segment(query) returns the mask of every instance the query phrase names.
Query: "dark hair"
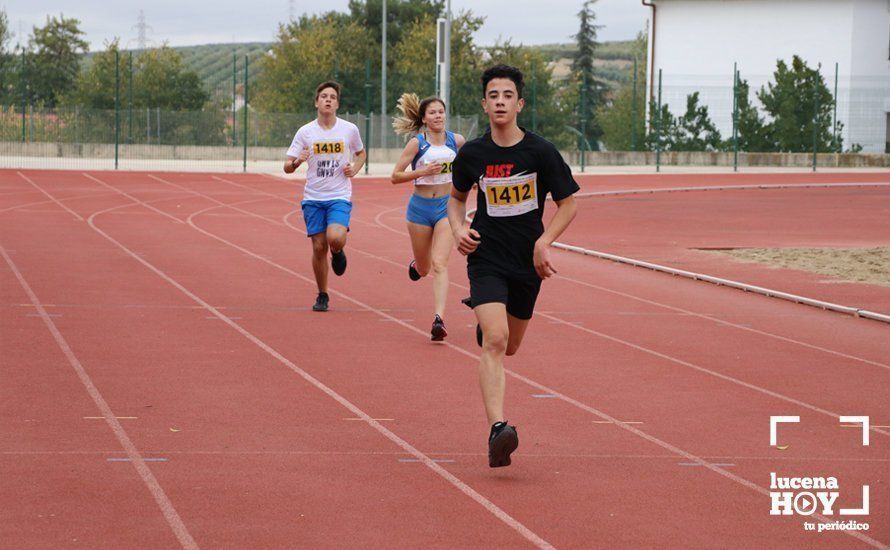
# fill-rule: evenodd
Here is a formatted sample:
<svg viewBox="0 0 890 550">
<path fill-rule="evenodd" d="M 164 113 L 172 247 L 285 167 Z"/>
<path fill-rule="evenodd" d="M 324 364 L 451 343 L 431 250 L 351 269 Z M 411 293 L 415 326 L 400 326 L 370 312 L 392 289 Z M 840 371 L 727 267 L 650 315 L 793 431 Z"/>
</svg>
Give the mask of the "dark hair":
<svg viewBox="0 0 890 550">
<path fill-rule="evenodd" d="M 507 78 L 515 83 L 519 99 L 523 97 L 524 80 L 522 72 L 518 68 L 504 64 L 500 64 L 488 68 L 483 74 L 481 78 L 483 97 L 484 98 L 486 94 L 487 84 L 492 80 L 498 78 Z"/>
<path fill-rule="evenodd" d="M 445 104 L 443 100 L 438 97 L 432 96 L 424 99 L 420 102 L 418 111 L 421 122 L 425 115 L 427 108 L 432 104 L 437 102 L 441 104 L 443 108 L 445 108 Z"/>
<path fill-rule="evenodd" d="M 321 91 L 327 88 L 332 88 L 336 91 L 338 101 L 340 97 L 341 87 L 339 83 L 333 80 L 329 80 L 321 83 L 317 86 L 315 94 L 315 100 L 317 100 Z"/>
<path fill-rule="evenodd" d="M 397 108 L 402 112 L 401 116 L 394 117 L 393 124 L 396 133 L 404 135 L 416 134 L 424 126 L 423 119 L 429 106 L 434 103 L 438 103 L 445 107 L 444 101 L 440 98 L 433 96 L 425 98 L 421 101 L 415 93 L 404 93 L 398 101 Z"/>
</svg>

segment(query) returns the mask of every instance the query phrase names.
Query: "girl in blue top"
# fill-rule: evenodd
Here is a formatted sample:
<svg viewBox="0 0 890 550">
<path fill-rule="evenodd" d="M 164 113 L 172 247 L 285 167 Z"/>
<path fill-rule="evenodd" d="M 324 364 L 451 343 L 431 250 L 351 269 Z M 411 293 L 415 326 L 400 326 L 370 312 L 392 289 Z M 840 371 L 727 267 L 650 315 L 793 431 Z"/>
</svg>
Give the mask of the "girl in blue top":
<svg viewBox="0 0 890 550">
<path fill-rule="evenodd" d="M 434 96 L 420 101 L 416 94 L 406 93 L 399 98 L 398 107 L 402 114 L 394 119 L 393 126 L 398 134 L 410 136 L 400 158 L 396 164 L 391 177 L 392 184 L 414 181 L 414 190 L 407 208 L 407 226 L 411 241 L 414 257 L 408 267 L 409 278 L 416 281 L 432 272 L 433 282 L 435 315 L 431 331 L 431 340 L 442 341 L 447 334 L 443 320 L 448 287 L 447 263 L 454 244 L 447 217 L 447 205 L 451 191 L 452 163 L 458 150 L 465 142 L 464 137 L 446 130 L 445 102 Z"/>
</svg>

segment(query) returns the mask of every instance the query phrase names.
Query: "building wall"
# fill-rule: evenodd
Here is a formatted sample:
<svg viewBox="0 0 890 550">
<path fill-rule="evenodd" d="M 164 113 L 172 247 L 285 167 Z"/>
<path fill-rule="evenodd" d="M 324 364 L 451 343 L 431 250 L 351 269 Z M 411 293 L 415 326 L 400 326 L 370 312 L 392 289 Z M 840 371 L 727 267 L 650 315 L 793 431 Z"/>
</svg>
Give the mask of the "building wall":
<svg viewBox="0 0 890 550">
<path fill-rule="evenodd" d="M 835 88 L 835 63 L 838 67 L 838 118 L 844 125 L 843 134 L 845 146 L 859 142 L 866 151 L 884 152 L 885 116 L 890 98 L 890 51 L 890 0 L 657 0 L 656 37 L 652 40 L 650 19 L 650 45 L 656 55 L 649 74 L 656 94 L 658 69 L 663 69 L 663 99 L 675 116 L 685 111 L 687 95 L 697 90 L 724 138 L 730 137 L 732 124 L 732 86 L 733 64 L 737 62 L 741 78 L 748 80 L 753 101 L 756 105 L 755 92 L 772 79 L 778 58 L 789 62 L 793 55 L 800 55 L 813 69 L 821 63 L 821 71 L 829 88 Z"/>
<path fill-rule="evenodd" d="M 849 128 L 847 144 L 861 143 L 865 152 L 884 152 L 889 139 L 888 116 L 890 112 L 890 0 L 855 0 L 853 12 L 853 28 L 857 30 L 852 35 L 852 59 L 853 73 L 850 84 L 848 122 Z"/>
</svg>

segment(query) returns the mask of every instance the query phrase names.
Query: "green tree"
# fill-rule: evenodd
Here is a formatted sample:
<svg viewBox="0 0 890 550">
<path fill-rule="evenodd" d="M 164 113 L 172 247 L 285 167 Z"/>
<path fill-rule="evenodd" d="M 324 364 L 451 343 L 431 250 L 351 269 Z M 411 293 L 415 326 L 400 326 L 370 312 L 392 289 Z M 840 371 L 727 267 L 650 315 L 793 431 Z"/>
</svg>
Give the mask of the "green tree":
<svg viewBox="0 0 890 550">
<path fill-rule="evenodd" d="M 18 82 L 15 64 L 15 53 L 7 50 L 7 45 L 11 38 L 11 34 L 8 24 L 8 18 L 4 10 L 0 8 L 0 105 L 6 105 L 15 102 L 18 88 Z"/>
<path fill-rule="evenodd" d="M 637 59 L 636 72 L 636 90 L 634 90 L 633 64 L 629 69 L 630 75 L 628 83 L 620 88 L 612 97 L 610 102 L 599 106 L 596 111 L 596 117 L 603 131 L 602 140 L 607 149 L 617 151 L 642 150 L 645 136 L 646 74 L 647 36 L 640 31 L 632 47 L 632 55 Z"/>
<path fill-rule="evenodd" d="M 397 97 L 404 92 L 415 92 L 421 97 L 435 94 L 436 68 L 435 49 L 436 29 L 435 20 L 429 16 L 414 22 L 406 28 L 401 40 L 392 50 L 393 65 L 392 80 L 394 86 L 393 95 Z M 464 11 L 453 18 L 451 38 L 451 72 L 450 111 L 454 114 L 478 114 L 481 95 L 479 88 L 479 52 L 473 41 L 473 35 L 482 25 L 483 19 L 475 16 L 469 11 Z"/>
<path fill-rule="evenodd" d="M 59 96 L 72 86 L 79 72 L 81 54 L 88 51 L 88 43 L 82 39 L 83 33 L 79 27 L 80 21 L 60 14 L 59 18 L 48 16 L 46 25 L 40 28 L 34 27 L 33 34 L 28 44 L 32 51 L 29 61 L 27 75 L 31 101 L 42 103 L 49 107 L 55 106 Z"/>
<path fill-rule="evenodd" d="M 435 22 L 436 18 L 442 15 L 445 5 L 444 0 L 387 0 L 387 46 L 392 47 L 402 41 L 404 32 L 418 21 L 423 19 Z M 352 20 L 370 30 L 374 40 L 379 44 L 382 37 L 382 6 L 383 0 L 349 0 L 349 16 Z"/>
<path fill-rule="evenodd" d="M 603 131 L 595 115 L 597 108 L 605 104 L 605 85 L 597 79 L 594 69 L 594 61 L 595 51 L 598 45 L 597 38 L 597 33 L 601 26 L 595 24 L 596 16 L 592 6 L 598 0 L 585 0 L 578 15 L 581 24 L 578 33 L 574 35 L 578 45 L 578 49 L 573 60 L 572 67 L 574 82 L 579 88 L 576 110 L 576 126 L 580 131 L 583 121 L 585 137 L 593 149 L 597 150 Z"/>
<path fill-rule="evenodd" d="M 63 97 L 63 104 L 69 108 L 61 115 L 71 122 L 66 128 L 77 134 L 69 137 L 70 141 L 85 142 L 110 142 L 114 137 L 114 114 L 116 90 L 119 84 L 122 140 L 138 142 L 148 135 L 155 139 L 159 136 L 162 144 L 188 144 L 217 145 L 226 143 L 226 110 L 205 107 L 209 97 L 196 73 L 186 67 L 180 54 L 168 46 L 144 51 L 133 58 L 132 93 L 133 103 L 129 103 L 131 79 L 129 72 L 131 52 L 120 52 L 118 39 L 113 39 L 104 50 L 95 54 L 89 67 L 78 76 L 72 91 Z M 145 109 L 151 109 L 151 116 L 146 117 Z"/>
<path fill-rule="evenodd" d="M 685 113 L 676 119 L 676 125 L 674 129 L 673 143 L 671 149 L 677 151 L 718 151 L 721 147 L 721 137 L 719 132 L 709 116 L 708 107 L 699 104 L 699 92 L 695 92 L 687 96 L 687 108 Z"/>
<path fill-rule="evenodd" d="M 365 97 L 364 86 L 365 82 L 366 60 L 378 60 L 376 66 L 372 64 L 372 72 L 379 67 L 379 46 L 374 43 L 371 32 L 354 21 L 346 21 L 340 17 L 329 14 L 322 16 L 304 17 L 299 20 L 279 27 L 278 42 L 273 45 L 271 54 L 262 59 L 255 93 L 250 101 L 251 105 L 268 112 L 294 112 L 305 113 L 314 112 L 314 91 L 318 83 L 336 77 L 343 86 L 340 108 L 341 112 L 364 111 Z"/>
<path fill-rule="evenodd" d="M 153 107 L 176 111 L 185 110 L 200 110 L 209 98 L 209 93 L 204 89 L 201 81 L 196 72 L 186 67 L 180 53 L 165 44 L 161 47 L 143 51 L 134 61 L 134 77 L 133 82 L 135 107 Z M 121 70 L 121 82 L 127 80 Z"/>
<path fill-rule="evenodd" d="M 116 80 L 115 75 L 115 56 L 120 54 L 119 39 L 115 38 L 105 45 L 105 49 L 93 55 L 92 62 L 87 70 L 80 73 L 74 84 L 73 89 L 62 97 L 60 102 L 67 106 L 78 106 L 89 109 L 114 109 Z M 127 98 L 127 92 L 124 86 L 128 84 L 127 79 L 122 79 L 122 96 Z"/>
<path fill-rule="evenodd" d="M 649 131 L 645 138 L 644 142 L 647 150 L 655 151 L 659 142 L 661 151 L 667 151 L 672 150 L 676 142 L 677 128 L 677 120 L 671 113 L 667 104 L 662 104 L 660 110 L 655 100 L 651 100 L 649 106 L 649 118 L 648 123 Z"/>
<path fill-rule="evenodd" d="M 757 107 L 751 102 L 749 82 L 740 79 L 737 88 L 738 113 L 737 128 L 738 147 L 740 151 L 753 152 L 770 152 L 775 151 L 775 143 L 766 124 Z M 725 150 L 733 150 L 734 145 L 731 138 L 725 144 Z"/>
<path fill-rule="evenodd" d="M 813 150 L 813 136 L 815 127 L 817 151 L 829 152 L 839 149 L 842 145 L 834 142 L 832 130 L 832 120 L 833 98 L 818 69 L 811 69 L 800 57 L 794 55 L 790 67 L 782 60 L 778 60 L 773 82 L 768 83 L 757 95 L 771 121 L 767 125 L 767 131 L 774 141 L 775 149 L 780 152 L 808 152 Z"/>
<path fill-rule="evenodd" d="M 185 65 L 179 52 L 165 45 L 159 48 L 142 51 L 133 61 L 133 108 L 157 108 L 174 111 L 201 110 L 210 97 L 196 73 Z M 115 62 L 119 61 L 120 96 L 122 108 L 128 102 L 130 81 L 128 56 L 133 52 L 120 52 L 119 41 L 116 37 L 112 42 L 106 44 L 106 49 L 95 54 L 88 69 L 79 74 L 71 92 L 64 97 L 64 104 L 71 106 L 75 105 L 93 109 L 114 109 L 117 80 Z"/>
<path fill-rule="evenodd" d="M 444 0 L 386 0 L 387 10 L 387 105 L 390 114 L 394 113 L 398 96 L 408 83 L 403 82 L 395 75 L 399 61 L 394 50 L 421 20 L 430 23 L 435 41 L 435 24 L 436 18 L 444 15 Z M 383 0 L 349 0 L 349 16 L 352 21 L 369 31 L 375 46 L 373 63 L 375 68 L 372 73 L 372 105 L 375 110 L 379 109 L 381 88 L 380 84 L 381 70 L 382 8 Z M 425 56 L 427 52 L 413 52 L 413 55 Z M 435 55 L 435 42 L 433 42 L 431 54 Z"/>
</svg>

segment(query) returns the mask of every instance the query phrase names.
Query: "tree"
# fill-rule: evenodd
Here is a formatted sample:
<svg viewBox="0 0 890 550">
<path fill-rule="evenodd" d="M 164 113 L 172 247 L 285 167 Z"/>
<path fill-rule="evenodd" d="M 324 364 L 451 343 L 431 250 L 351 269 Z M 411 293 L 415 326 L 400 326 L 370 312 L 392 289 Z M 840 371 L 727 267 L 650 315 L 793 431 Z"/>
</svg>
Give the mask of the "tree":
<svg viewBox="0 0 890 550">
<path fill-rule="evenodd" d="M 387 47 L 393 47 L 402 41 L 404 32 L 419 20 L 424 19 L 433 21 L 442 14 L 445 6 L 444 0 L 387 0 Z M 369 30 L 376 43 L 380 44 L 382 36 L 382 6 L 383 0 L 350 0 L 349 4 L 350 18 L 357 23 Z"/>
<path fill-rule="evenodd" d="M 404 29 L 400 42 L 392 49 L 393 67 L 392 77 L 393 87 L 393 95 L 397 97 L 404 92 L 413 92 L 422 97 L 435 94 L 436 70 L 435 48 L 436 30 L 435 18 L 427 16 L 414 22 Z M 463 11 L 452 19 L 451 48 L 451 69 L 450 112 L 456 114 L 467 114 L 478 113 L 482 95 L 479 84 L 480 62 L 480 54 L 473 41 L 473 34 L 482 26 L 483 18 L 474 16 L 471 11 Z"/>
<path fill-rule="evenodd" d="M 769 129 L 761 116 L 757 107 L 752 104 L 750 97 L 750 88 L 748 82 L 740 79 L 737 88 L 738 116 L 736 125 L 737 129 L 738 150 L 749 152 L 770 152 L 775 150 L 775 145 Z M 724 146 L 726 150 L 733 150 L 734 146 L 731 137 Z"/>
<path fill-rule="evenodd" d="M 60 14 L 59 18 L 48 16 L 46 25 L 41 28 L 34 27 L 33 34 L 28 44 L 32 52 L 29 59 L 27 76 L 31 100 L 52 107 L 56 105 L 58 97 L 72 86 L 79 72 L 81 54 L 88 51 L 88 43 L 82 39 L 83 33 L 79 28 L 80 21 Z"/>
<path fill-rule="evenodd" d="M 200 110 L 209 98 L 209 93 L 204 89 L 200 78 L 196 72 L 187 68 L 180 53 L 165 44 L 161 47 L 143 51 L 134 61 L 134 107 L 153 107 L 176 111 L 187 110 Z M 122 71 L 121 81 L 125 80 Z"/>
<path fill-rule="evenodd" d="M 142 51 L 133 61 L 133 108 L 157 108 L 174 111 L 201 110 L 210 97 L 196 72 L 186 67 L 181 54 L 166 45 L 161 47 Z M 114 109 L 116 84 L 119 77 L 121 107 L 123 108 L 129 97 L 130 82 L 128 52 L 120 52 L 119 41 L 116 37 L 112 42 L 106 44 L 106 49 L 95 54 L 88 69 L 79 74 L 72 91 L 64 97 L 64 104 L 71 106 L 75 105 L 93 109 Z M 119 64 L 117 76 L 115 64 L 116 59 Z"/>
<path fill-rule="evenodd" d="M 595 24 L 596 18 L 592 5 L 598 0 L 586 0 L 578 14 L 580 22 L 579 32 L 573 36 L 578 42 L 578 50 L 572 63 L 572 67 L 575 83 L 579 88 L 576 111 L 577 115 L 576 126 L 580 130 L 583 121 L 585 137 L 595 151 L 599 149 L 598 144 L 603 132 L 595 115 L 597 108 L 605 103 L 605 86 L 597 80 L 594 70 L 594 55 L 597 45 L 597 30 L 602 27 Z"/>
<path fill-rule="evenodd" d="M 271 54 L 260 61 L 260 74 L 251 104 L 267 112 L 288 112 L 307 113 L 314 112 L 314 91 L 319 82 L 336 78 L 343 86 L 340 108 L 341 112 L 354 111 L 364 111 L 365 98 L 364 87 L 365 83 L 366 61 L 371 59 L 373 72 L 375 58 L 379 70 L 379 48 L 374 42 L 370 31 L 355 22 L 328 14 L 324 16 L 303 17 L 299 20 L 279 27 L 278 42 L 273 45 Z"/>
<path fill-rule="evenodd" d="M 633 64 L 630 69 L 631 75 L 627 84 L 617 91 L 608 103 L 599 106 L 596 111 L 596 117 L 603 131 L 602 141 L 609 150 L 619 151 L 642 150 L 645 136 L 646 73 L 647 39 L 646 35 L 640 31 L 633 46 L 633 55 L 637 59 L 636 74 L 636 90 L 634 90 L 634 83 Z"/>
<path fill-rule="evenodd" d="M 115 107 L 115 64 L 116 54 L 120 55 L 119 40 L 116 38 L 106 44 L 105 50 L 95 53 L 88 69 L 79 74 L 71 91 L 62 97 L 60 103 L 69 106 L 79 106 L 89 109 L 111 110 Z M 121 89 L 122 96 L 127 97 L 125 89 Z M 127 79 L 123 79 L 122 85 L 128 85 Z"/>
<path fill-rule="evenodd" d="M 8 24 L 8 18 L 4 10 L 0 8 L 0 105 L 4 105 L 15 102 L 18 88 L 18 83 L 17 74 L 15 70 L 15 53 L 7 51 L 7 45 L 11 37 Z"/>
<path fill-rule="evenodd" d="M 721 146 L 721 136 L 715 125 L 710 119 L 707 106 L 699 105 L 699 92 L 695 92 L 687 96 L 687 108 L 685 113 L 677 119 L 671 149 L 677 151 L 718 151 Z"/>
<path fill-rule="evenodd" d="M 813 150 L 815 124 L 816 144 L 817 150 L 821 152 L 830 152 L 841 148 L 841 144 L 834 142 L 832 130 L 832 118 L 833 98 L 818 70 L 809 68 L 801 58 L 794 55 L 790 67 L 782 60 L 778 60 L 774 77 L 775 83 L 768 83 L 757 95 L 767 114 L 772 118 L 767 125 L 767 131 L 774 141 L 776 152 L 808 152 Z"/>
<path fill-rule="evenodd" d="M 655 100 L 651 100 L 649 107 L 649 120 L 648 122 L 649 132 L 646 136 L 644 142 L 647 150 L 654 151 L 658 149 L 659 144 L 662 151 L 670 150 L 673 148 L 677 131 L 677 121 L 671 113 L 667 104 L 662 104 L 660 110 Z"/>
</svg>

